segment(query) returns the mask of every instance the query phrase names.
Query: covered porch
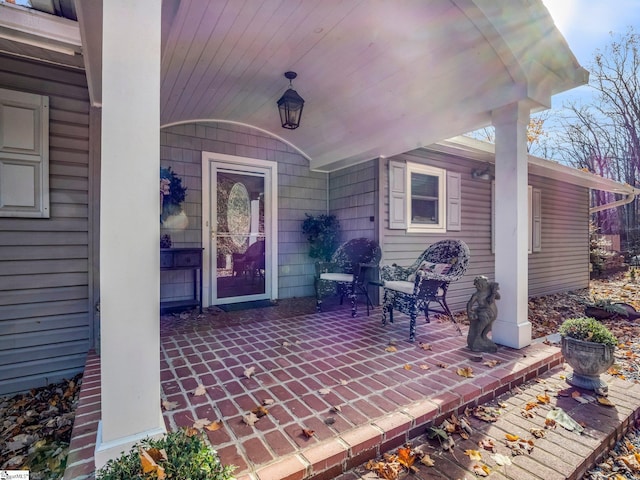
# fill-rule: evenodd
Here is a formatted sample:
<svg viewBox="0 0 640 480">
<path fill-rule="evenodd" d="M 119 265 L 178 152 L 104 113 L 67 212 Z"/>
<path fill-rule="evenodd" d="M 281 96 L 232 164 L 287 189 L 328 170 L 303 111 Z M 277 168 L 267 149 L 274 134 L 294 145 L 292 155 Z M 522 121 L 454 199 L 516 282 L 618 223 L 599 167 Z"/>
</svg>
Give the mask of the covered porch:
<svg viewBox="0 0 640 480">
<path fill-rule="evenodd" d="M 225 464 L 237 465 L 236 476 L 243 479 L 331 478 L 423 433 L 428 425 L 437 424 L 452 412 L 490 400 L 560 364 L 560 349 L 539 342 L 519 350 L 502 346 L 496 354 L 483 354 L 481 362 L 466 346 L 466 327 L 461 337 L 450 322 L 433 321 L 429 324 L 419 321 L 416 343 L 408 343 L 408 317 L 398 313 L 395 324 L 381 325 L 381 307 L 351 319 L 350 307 L 328 304 L 324 313 L 316 313 L 313 298 L 282 300 L 274 307 L 223 313 L 214 308 L 203 314 L 162 316 L 160 345 L 162 399 L 177 405 L 170 410 L 162 409 L 167 430 L 192 426 L 199 418 L 221 423 L 218 431 L 203 430 Z M 93 445 L 100 412 L 100 358 L 90 354 L 65 478 L 77 478 L 94 470 Z M 250 427 L 242 418 L 269 398 L 268 413 Z M 471 367 L 474 377 L 466 378 L 457 374 L 457 369 Z M 193 395 L 200 384 L 204 387 L 204 394 Z M 244 371 L 253 368 L 256 372 L 248 379 Z M 303 433 L 303 428 L 315 432 L 309 437 Z M 398 351 L 387 351 L 392 344 Z"/>
</svg>

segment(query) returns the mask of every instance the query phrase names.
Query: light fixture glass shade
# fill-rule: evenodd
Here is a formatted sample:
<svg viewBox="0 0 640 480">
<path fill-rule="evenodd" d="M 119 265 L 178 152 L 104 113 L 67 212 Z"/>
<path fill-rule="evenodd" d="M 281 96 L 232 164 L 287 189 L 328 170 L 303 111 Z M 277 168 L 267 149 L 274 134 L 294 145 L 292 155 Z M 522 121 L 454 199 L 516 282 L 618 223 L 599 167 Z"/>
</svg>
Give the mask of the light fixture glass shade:
<svg viewBox="0 0 640 480">
<path fill-rule="evenodd" d="M 277 102 L 279 110 L 282 128 L 295 129 L 299 126 L 304 103 L 304 99 L 294 90 L 290 86 Z M 296 77 L 295 72 L 286 72 L 284 76 L 290 80 Z"/>
</svg>

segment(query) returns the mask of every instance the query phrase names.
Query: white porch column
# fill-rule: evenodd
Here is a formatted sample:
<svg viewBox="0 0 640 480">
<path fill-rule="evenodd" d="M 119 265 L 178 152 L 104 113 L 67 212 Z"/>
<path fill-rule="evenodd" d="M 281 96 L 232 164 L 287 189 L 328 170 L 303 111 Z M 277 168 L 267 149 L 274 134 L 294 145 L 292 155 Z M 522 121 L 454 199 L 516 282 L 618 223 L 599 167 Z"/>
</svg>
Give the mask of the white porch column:
<svg viewBox="0 0 640 480">
<path fill-rule="evenodd" d="M 96 444 L 95 461 L 97 468 L 131 447 L 133 443 L 147 436 L 159 436 L 165 432 L 160 403 L 159 316 L 159 130 L 160 118 L 159 111 L 161 2 L 154 0 L 109 0 L 103 2 L 102 138 L 100 260 L 101 308 L 101 385 L 102 415 Z"/>
<path fill-rule="evenodd" d="M 529 108 L 520 103 L 509 105 L 493 112 L 493 121 L 496 131 L 495 194 L 495 277 L 500 286 L 501 299 L 497 302 L 498 308 L 498 317 L 492 328 L 492 339 L 499 344 L 520 349 L 531 343 L 531 325 L 528 320 L 528 197 L 527 188 L 528 182 L 527 145 L 526 128 L 529 121 Z"/>
</svg>

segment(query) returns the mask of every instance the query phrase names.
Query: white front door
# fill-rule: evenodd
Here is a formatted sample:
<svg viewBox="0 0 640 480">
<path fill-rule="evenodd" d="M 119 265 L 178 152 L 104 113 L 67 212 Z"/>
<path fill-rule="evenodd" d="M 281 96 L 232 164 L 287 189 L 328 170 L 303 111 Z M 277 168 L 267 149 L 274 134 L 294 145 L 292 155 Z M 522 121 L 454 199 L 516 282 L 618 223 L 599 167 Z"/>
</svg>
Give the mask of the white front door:
<svg viewBox="0 0 640 480">
<path fill-rule="evenodd" d="M 277 245 L 276 198 L 277 163 L 273 162 L 203 152 L 203 244 L 204 248 L 203 295 L 205 305 L 227 304 L 247 301 L 277 298 Z"/>
</svg>

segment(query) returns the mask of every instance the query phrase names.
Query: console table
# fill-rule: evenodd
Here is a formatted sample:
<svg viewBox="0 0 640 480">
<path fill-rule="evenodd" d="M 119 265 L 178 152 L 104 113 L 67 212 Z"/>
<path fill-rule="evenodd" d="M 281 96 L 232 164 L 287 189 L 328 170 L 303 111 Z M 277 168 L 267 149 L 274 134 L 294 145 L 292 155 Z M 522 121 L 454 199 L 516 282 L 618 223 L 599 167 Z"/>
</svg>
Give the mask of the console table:
<svg viewBox="0 0 640 480">
<path fill-rule="evenodd" d="M 191 270 L 193 273 L 193 296 L 191 299 L 179 300 L 161 301 L 160 305 L 161 313 L 166 311 L 199 307 L 199 312 L 202 313 L 202 248 L 171 248 L 160 250 L 160 271 L 181 270 Z"/>
</svg>

